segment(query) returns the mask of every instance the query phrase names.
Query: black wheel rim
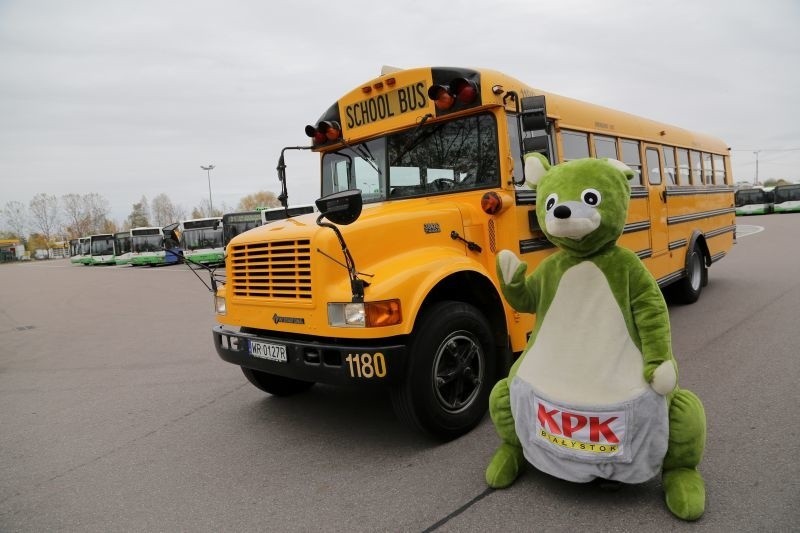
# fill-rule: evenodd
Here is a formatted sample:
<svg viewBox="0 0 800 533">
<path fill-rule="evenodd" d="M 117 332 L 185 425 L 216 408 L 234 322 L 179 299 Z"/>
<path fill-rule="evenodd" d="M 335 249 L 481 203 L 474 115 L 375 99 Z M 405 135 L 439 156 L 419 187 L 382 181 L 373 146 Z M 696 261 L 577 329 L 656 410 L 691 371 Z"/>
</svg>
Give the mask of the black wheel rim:
<svg viewBox="0 0 800 533">
<path fill-rule="evenodd" d="M 453 413 L 461 412 L 469 408 L 479 394 L 484 380 L 485 365 L 483 348 L 474 335 L 465 331 L 458 331 L 452 333 L 442 341 L 436 352 L 433 367 L 433 387 L 437 400 L 444 410 Z"/>
</svg>

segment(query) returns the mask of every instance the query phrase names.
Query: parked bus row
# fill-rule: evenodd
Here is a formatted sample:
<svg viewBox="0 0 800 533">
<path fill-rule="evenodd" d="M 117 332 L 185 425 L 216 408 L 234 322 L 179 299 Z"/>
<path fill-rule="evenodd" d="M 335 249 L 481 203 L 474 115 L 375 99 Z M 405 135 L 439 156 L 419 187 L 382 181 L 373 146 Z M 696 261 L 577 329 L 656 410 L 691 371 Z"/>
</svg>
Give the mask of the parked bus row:
<svg viewBox="0 0 800 533">
<path fill-rule="evenodd" d="M 737 190 L 735 194 L 736 215 L 751 215 L 777 213 L 800 212 L 800 184 L 785 184 L 772 187 L 755 187 Z"/>
<path fill-rule="evenodd" d="M 231 213 L 222 216 L 188 220 L 162 227 L 139 227 L 112 234 L 98 234 L 71 240 L 69 244 L 69 252 L 72 264 L 91 265 L 113 265 L 156 266 L 183 263 L 188 263 L 217 266 L 225 263 L 225 246 L 233 237 L 263 224 L 288 217 L 313 212 L 313 205 L 287 208 L 283 207 Z"/>
</svg>

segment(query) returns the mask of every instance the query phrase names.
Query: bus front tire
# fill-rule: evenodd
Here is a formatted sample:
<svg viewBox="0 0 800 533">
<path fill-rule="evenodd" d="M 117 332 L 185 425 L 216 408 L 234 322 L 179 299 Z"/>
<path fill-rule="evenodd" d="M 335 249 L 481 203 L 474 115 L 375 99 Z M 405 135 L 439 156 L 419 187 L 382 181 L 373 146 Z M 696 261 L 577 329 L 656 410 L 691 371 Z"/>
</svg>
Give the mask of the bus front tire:
<svg viewBox="0 0 800 533">
<path fill-rule="evenodd" d="M 451 440 L 468 432 L 482 420 L 488 407 L 488 396 L 495 382 L 496 370 L 496 351 L 489 323 L 478 309 L 467 303 L 445 300 L 432 306 L 420 316 L 410 342 L 408 369 L 405 381 L 392 388 L 392 403 L 398 418 L 408 425 L 441 440 Z"/>
<path fill-rule="evenodd" d="M 308 382 L 285 377 L 256 370 L 245 367 L 240 367 L 246 378 L 255 386 L 261 390 L 275 396 L 288 396 L 303 392 L 313 386 L 315 382 Z"/>
<path fill-rule="evenodd" d="M 686 275 L 679 281 L 674 284 L 672 291 L 674 298 L 678 303 L 689 304 L 696 302 L 699 298 L 703 287 L 707 282 L 707 270 L 702 251 L 699 246 L 695 245 L 686 257 Z"/>
</svg>

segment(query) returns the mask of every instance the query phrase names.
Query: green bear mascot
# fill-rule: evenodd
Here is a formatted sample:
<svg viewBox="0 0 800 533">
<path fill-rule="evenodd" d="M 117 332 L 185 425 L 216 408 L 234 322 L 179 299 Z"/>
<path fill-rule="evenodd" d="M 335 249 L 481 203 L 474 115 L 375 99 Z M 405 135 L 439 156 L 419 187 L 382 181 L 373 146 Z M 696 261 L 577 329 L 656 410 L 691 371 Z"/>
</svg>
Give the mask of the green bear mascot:
<svg viewBox="0 0 800 533">
<path fill-rule="evenodd" d="M 508 249 L 499 252 L 496 265 L 503 295 L 516 311 L 537 314 L 536 326 L 524 351 L 512 367 L 508 377 L 499 381 L 490 394 L 490 414 L 502 442 L 486 468 L 486 482 L 495 489 L 512 485 L 523 465 L 523 458 L 545 473 L 573 482 L 587 482 L 598 479 L 624 483 L 642 483 L 661 473 L 667 506 L 674 515 L 685 520 L 697 520 L 705 509 L 705 484 L 697 468 L 705 447 L 706 424 L 704 409 L 696 394 L 677 387 L 677 368 L 672 352 L 668 310 L 656 281 L 633 252 L 616 244 L 626 222 L 632 170 L 617 160 L 581 159 L 552 166 L 539 154 L 527 154 L 525 160 L 526 176 L 537 192 L 536 214 L 543 233 L 559 248 L 526 277 L 527 265 Z"/>
</svg>

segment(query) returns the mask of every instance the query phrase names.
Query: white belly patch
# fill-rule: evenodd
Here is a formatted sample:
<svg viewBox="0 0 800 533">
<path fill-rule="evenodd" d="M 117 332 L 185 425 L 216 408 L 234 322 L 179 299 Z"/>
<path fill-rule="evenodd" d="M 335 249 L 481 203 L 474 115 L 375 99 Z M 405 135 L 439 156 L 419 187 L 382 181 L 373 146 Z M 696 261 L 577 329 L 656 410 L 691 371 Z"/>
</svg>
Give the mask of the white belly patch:
<svg viewBox="0 0 800 533">
<path fill-rule="evenodd" d="M 563 274 L 553 301 L 545 316 L 534 341 L 517 371 L 517 376 L 527 382 L 551 400 L 580 405 L 607 405 L 625 401 L 638 396 L 649 387 L 643 377 L 643 356 L 631 339 L 622 313 L 603 272 L 590 261 L 585 261 L 569 269 Z"/>
</svg>

